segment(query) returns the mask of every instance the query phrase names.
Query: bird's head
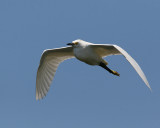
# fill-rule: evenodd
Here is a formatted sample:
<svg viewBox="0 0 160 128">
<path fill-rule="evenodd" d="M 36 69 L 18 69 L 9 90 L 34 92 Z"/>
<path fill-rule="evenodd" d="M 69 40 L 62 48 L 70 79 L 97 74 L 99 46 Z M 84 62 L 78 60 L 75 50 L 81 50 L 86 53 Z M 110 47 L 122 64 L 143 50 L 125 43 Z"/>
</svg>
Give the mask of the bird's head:
<svg viewBox="0 0 160 128">
<path fill-rule="evenodd" d="M 72 43 L 68 43 L 67 45 L 70 45 L 75 48 L 77 47 L 81 47 L 87 44 L 87 42 L 79 39 L 72 41 Z"/>
</svg>

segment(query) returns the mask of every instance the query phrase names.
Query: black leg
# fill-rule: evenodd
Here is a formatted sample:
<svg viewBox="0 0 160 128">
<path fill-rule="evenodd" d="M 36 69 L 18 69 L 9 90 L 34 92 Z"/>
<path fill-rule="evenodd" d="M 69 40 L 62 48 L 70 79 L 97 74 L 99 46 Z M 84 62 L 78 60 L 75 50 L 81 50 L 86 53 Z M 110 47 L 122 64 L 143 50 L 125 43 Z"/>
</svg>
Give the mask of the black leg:
<svg viewBox="0 0 160 128">
<path fill-rule="evenodd" d="M 99 65 L 100 66 L 108 71 L 108 72 L 113 73 L 113 71 L 106 66 L 102 61 Z"/>
<path fill-rule="evenodd" d="M 109 68 L 102 62 L 98 65 L 105 69 L 109 72 L 115 75 L 120 76 L 120 74 L 118 72 L 114 71 Z"/>
</svg>

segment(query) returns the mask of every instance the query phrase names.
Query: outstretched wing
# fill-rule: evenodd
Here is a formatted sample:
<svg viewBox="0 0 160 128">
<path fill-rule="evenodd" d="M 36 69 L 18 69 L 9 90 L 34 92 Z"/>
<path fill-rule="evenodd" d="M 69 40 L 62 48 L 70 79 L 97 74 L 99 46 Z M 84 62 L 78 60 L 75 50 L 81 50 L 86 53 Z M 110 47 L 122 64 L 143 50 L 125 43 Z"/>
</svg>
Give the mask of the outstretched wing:
<svg viewBox="0 0 160 128">
<path fill-rule="evenodd" d="M 126 58 L 136 71 L 148 87 L 148 88 L 152 89 L 151 88 L 149 84 L 145 75 L 140 67 L 136 61 L 124 50 L 120 47 L 116 45 L 112 45 L 108 44 L 104 45 L 106 44 L 93 44 L 92 46 L 95 51 L 98 54 L 103 57 L 111 55 L 122 55 Z"/>
<path fill-rule="evenodd" d="M 114 47 L 114 45 L 110 44 L 94 44 L 90 45 L 96 53 L 102 57 L 104 57 L 112 55 L 121 55 L 122 54 L 119 50 Z"/>
<path fill-rule="evenodd" d="M 61 47 L 63 48 L 52 49 L 48 49 L 44 51 L 41 57 L 40 63 L 38 68 L 36 82 L 36 100 L 41 99 L 45 96 L 46 96 L 47 93 L 49 89 L 57 68 L 60 63 L 67 59 L 72 58 L 74 57 L 73 52 L 73 48 L 71 47 Z"/>
</svg>

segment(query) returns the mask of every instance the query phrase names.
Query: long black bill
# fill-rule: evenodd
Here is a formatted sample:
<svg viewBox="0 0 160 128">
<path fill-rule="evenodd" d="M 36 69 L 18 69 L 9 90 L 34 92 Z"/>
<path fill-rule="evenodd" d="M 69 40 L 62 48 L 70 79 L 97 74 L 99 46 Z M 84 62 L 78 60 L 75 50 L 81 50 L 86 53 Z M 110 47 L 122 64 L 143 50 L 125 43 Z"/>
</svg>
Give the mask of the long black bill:
<svg viewBox="0 0 160 128">
<path fill-rule="evenodd" d="M 73 43 L 69 43 L 66 45 L 73 45 Z"/>
</svg>

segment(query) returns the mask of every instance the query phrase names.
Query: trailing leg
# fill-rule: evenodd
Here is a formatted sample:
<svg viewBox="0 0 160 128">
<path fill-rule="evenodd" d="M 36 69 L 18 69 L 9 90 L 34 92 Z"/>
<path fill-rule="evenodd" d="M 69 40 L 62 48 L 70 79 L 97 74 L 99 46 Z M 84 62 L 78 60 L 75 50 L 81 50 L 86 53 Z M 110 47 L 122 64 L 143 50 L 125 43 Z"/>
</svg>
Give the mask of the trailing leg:
<svg viewBox="0 0 160 128">
<path fill-rule="evenodd" d="M 119 76 L 121 75 L 117 72 L 113 70 L 112 70 L 106 66 L 102 61 L 99 65 L 100 66 L 105 69 L 109 72 L 115 75 Z"/>
</svg>

